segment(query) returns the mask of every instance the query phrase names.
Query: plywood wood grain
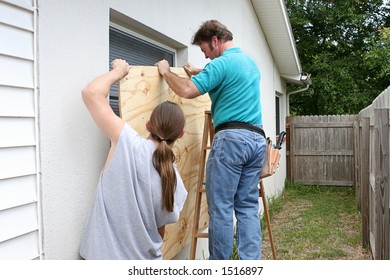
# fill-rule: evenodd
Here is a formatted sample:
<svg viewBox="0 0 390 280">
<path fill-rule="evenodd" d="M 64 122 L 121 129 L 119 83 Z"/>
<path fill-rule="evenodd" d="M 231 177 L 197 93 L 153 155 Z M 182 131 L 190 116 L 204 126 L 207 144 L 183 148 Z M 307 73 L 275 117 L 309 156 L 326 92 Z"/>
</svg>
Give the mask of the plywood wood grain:
<svg viewBox="0 0 390 280">
<path fill-rule="evenodd" d="M 174 151 L 177 158 L 176 163 L 185 185 L 188 192 L 187 200 L 177 223 L 167 226 L 162 251 L 165 259 L 170 259 L 182 250 L 190 241 L 192 233 L 193 218 L 199 166 L 199 157 L 201 149 L 201 144 L 204 120 L 204 112 L 210 109 L 210 100 L 207 94 L 194 99 L 188 99 L 182 98 L 175 94 L 169 87 L 163 78 L 159 75 L 157 67 L 151 66 L 132 66 L 128 75 L 120 81 L 119 88 L 119 105 L 122 118 L 134 128 L 144 137 L 148 137 L 148 132 L 145 127 L 145 123 L 149 118 L 154 107 L 160 103 L 168 100 L 176 103 L 180 105 L 185 115 L 186 121 L 184 137 L 178 140 L 174 146 Z M 206 199 L 204 196 L 202 207 L 200 225 L 206 228 L 208 219 Z M 188 77 L 183 68 L 171 68 L 172 72 L 182 77 Z"/>
</svg>

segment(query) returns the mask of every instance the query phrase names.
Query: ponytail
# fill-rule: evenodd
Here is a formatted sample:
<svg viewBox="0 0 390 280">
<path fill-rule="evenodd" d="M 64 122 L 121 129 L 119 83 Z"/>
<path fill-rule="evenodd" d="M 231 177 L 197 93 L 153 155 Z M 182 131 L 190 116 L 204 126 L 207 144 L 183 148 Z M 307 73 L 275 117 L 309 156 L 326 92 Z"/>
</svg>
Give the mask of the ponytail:
<svg viewBox="0 0 390 280">
<path fill-rule="evenodd" d="M 169 212 L 173 212 L 174 204 L 174 196 L 177 180 L 175 170 L 173 164 L 175 160 L 175 156 L 171 147 L 176 140 L 181 134 L 184 128 L 185 120 L 184 115 L 180 107 L 176 104 L 172 102 L 167 101 L 160 104 L 153 110 L 150 120 L 150 127 L 151 137 L 160 143 L 154 152 L 152 158 L 152 163 L 161 177 L 162 187 L 162 201 L 163 207 Z"/>
<path fill-rule="evenodd" d="M 169 212 L 173 212 L 174 198 L 174 193 L 176 188 L 176 184 L 177 180 L 175 171 L 173 167 L 173 163 L 175 159 L 175 156 L 171 148 L 166 141 L 161 141 L 159 145 L 153 154 L 152 161 L 154 166 L 158 172 L 161 178 L 162 184 L 162 195 L 163 207 Z"/>
</svg>

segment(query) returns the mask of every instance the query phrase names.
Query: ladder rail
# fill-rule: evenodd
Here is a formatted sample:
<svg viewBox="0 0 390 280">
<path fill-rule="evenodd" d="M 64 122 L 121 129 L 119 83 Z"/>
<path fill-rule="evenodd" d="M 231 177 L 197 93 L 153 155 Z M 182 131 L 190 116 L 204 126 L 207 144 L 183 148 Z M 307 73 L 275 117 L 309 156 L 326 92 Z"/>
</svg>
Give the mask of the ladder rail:
<svg viewBox="0 0 390 280">
<path fill-rule="evenodd" d="M 204 193 L 204 184 L 205 166 L 207 150 L 207 144 L 209 136 L 212 126 L 211 117 L 211 113 L 208 111 L 205 112 L 204 129 L 203 134 L 201 151 L 199 165 L 199 172 L 197 185 L 195 207 L 193 225 L 192 235 L 192 239 L 190 253 L 190 259 L 194 260 L 195 256 L 197 243 L 197 239 L 201 236 L 204 238 L 208 238 L 208 235 L 202 234 L 199 233 L 199 223 L 200 217 L 201 203 L 202 193 Z M 212 139 L 210 139 L 210 143 L 212 143 Z"/>
<path fill-rule="evenodd" d="M 276 256 L 275 243 L 274 245 L 272 230 L 270 221 L 270 217 L 268 208 L 266 200 L 266 196 L 264 190 L 263 180 L 261 178 L 260 180 L 260 184 L 259 193 L 262 199 L 265 216 L 266 217 L 267 229 L 268 230 L 271 247 L 273 258 L 275 260 L 276 260 Z"/>
<path fill-rule="evenodd" d="M 191 244 L 189 259 L 194 261 L 196 253 L 197 239 L 200 238 L 208 238 L 208 233 L 203 233 L 199 232 L 199 225 L 201 205 L 202 195 L 205 191 L 204 184 L 206 158 L 208 146 L 208 140 L 210 140 L 210 147 L 214 137 L 214 130 L 211 118 L 211 111 L 205 111 L 204 130 L 203 132 L 202 145 L 199 164 L 199 172 L 197 185 L 195 207 L 192 233 Z M 262 199 L 264 209 L 264 213 L 266 218 L 267 227 L 269 235 L 273 258 L 276 260 L 276 254 L 269 214 L 263 182 L 262 178 L 260 178 L 259 185 L 259 195 Z"/>
</svg>

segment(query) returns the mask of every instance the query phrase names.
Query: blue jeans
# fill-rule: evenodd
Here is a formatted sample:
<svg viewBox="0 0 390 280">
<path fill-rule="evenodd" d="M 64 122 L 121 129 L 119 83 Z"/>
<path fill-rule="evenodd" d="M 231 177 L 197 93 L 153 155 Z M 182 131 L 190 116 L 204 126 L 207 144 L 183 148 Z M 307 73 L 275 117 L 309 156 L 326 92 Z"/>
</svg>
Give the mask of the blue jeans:
<svg viewBox="0 0 390 280">
<path fill-rule="evenodd" d="M 264 160 L 266 145 L 265 138 L 258 133 L 243 129 L 227 129 L 219 132 L 214 136 L 211 152 L 207 161 L 206 178 L 206 189 L 208 208 L 210 217 L 209 224 L 209 246 L 210 260 L 221 259 L 230 259 L 233 247 L 234 231 L 233 212 L 237 220 L 236 237 L 239 259 L 261 259 L 261 232 L 259 214 L 259 195 L 258 186 L 260 173 Z"/>
</svg>

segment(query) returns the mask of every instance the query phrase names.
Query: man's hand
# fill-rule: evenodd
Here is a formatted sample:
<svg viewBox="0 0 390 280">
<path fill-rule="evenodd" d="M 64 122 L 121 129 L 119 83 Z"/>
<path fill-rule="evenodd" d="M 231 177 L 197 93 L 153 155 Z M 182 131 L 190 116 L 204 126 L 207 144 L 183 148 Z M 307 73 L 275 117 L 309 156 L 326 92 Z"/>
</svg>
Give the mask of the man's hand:
<svg viewBox="0 0 390 280">
<path fill-rule="evenodd" d="M 192 99 L 200 95 L 200 92 L 193 82 L 187 77 L 180 77 L 176 74 L 170 71 L 169 64 L 167 60 L 161 60 L 154 65 L 158 67 L 159 74 L 164 78 L 168 85 L 175 93 L 181 97 Z"/>
<path fill-rule="evenodd" d="M 184 66 L 183 67 L 186 72 L 189 76 L 193 76 L 198 74 L 198 73 L 202 71 L 201 69 L 196 68 L 193 64 L 189 63 Z"/>
<path fill-rule="evenodd" d="M 170 68 L 168 67 L 170 67 L 168 61 L 164 59 L 165 60 L 162 60 L 156 63 L 155 65 L 158 67 L 159 73 L 161 76 L 165 77 L 166 74 L 170 72 Z"/>
</svg>

